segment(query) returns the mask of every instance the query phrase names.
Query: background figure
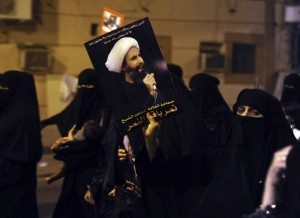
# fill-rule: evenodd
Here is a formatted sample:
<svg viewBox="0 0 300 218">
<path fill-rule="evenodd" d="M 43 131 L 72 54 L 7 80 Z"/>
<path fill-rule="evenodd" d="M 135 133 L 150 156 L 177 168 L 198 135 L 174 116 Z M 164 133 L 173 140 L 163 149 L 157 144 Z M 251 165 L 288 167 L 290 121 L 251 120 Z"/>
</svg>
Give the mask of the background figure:
<svg viewBox="0 0 300 218">
<path fill-rule="evenodd" d="M 79 77 L 78 90 L 76 100 L 74 107 L 74 126 L 69 132 L 69 134 L 66 140 L 64 148 L 58 150 L 55 158 L 64 162 L 66 168 L 63 185 L 53 216 L 54 218 L 69 217 L 94 217 L 95 215 L 94 207 L 85 201 L 84 198 L 86 191 L 88 190 L 87 185 L 91 184 L 94 176 L 98 174 L 103 176 L 105 169 L 105 163 L 104 150 L 102 146 L 102 140 L 109 114 L 109 110 L 104 103 L 104 97 L 100 87 L 96 71 L 89 69 L 81 73 Z M 85 140 L 75 140 L 76 133 L 80 132 L 85 123 L 95 121 L 98 125 L 97 131 L 94 127 L 86 134 L 91 135 Z"/>
<path fill-rule="evenodd" d="M 180 66 L 176 64 L 169 63 L 168 65 L 167 63 L 167 67 L 169 71 L 171 74 L 172 75 L 178 76 L 177 77 L 184 86 L 183 73 L 183 71 L 181 67 L 182 66 Z"/>
<path fill-rule="evenodd" d="M 300 103 L 300 73 L 292 73 L 288 75 L 287 75 L 284 80 L 284 85 L 281 98 L 281 102 L 284 103 L 291 102 L 295 102 Z"/>
<path fill-rule="evenodd" d="M 0 76 L 0 166 L 0 211 L 1 217 L 12 218 L 18 217 L 23 218 L 38 218 L 36 195 L 36 163 L 40 160 L 42 152 L 42 147 L 39 120 L 39 113 L 35 87 L 33 76 L 28 73 L 16 71 L 8 71 Z"/>
<path fill-rule="evenodd" d="M 81 97 L 78 93 L 78 87 L 77 85 L 77 90 L 74 98 L 61 112 L 41 121 L 41 126 L 42 130 L 45 126 L 56 124 L 58 128 L 59 132 L 61 136 L 67 136 L 68 132 L 72 127 L 74 125 L 75 119 L 75 115 L 77 110 L 76 108 Z M 83 76 L 87 71 L 91 71 L 93 69 L 84 69 L 83 72 L 82 70 L 78 76 L 79 79 L 81 76 L 81 80 L 83 80 Z"/>
<path fill-rule="evenodd" d="M 220 155 L 222 155 L 224 151 L 227 141 L 230 130 L 232 119 L 232 113 L 230 109 L 225 101 L 218 88 L 219 82 L 217 78 L 205 73 L 194 74 L 189 83 L 189 86 L 193 100 L 198 110 L 199 115 L 205 124 L 207 130 L 207 134 L 209 149 L 207 160 L 210 164 L 211 169 L 213 172 L 218 162 L 220 159 Z"/>
<path fill-rule="evenodd" d="M 282 93 L 281 102 L 284 108 L 285 112 L 289 117 L 289 119 L 292 119 L 292 121 L 295 126 L 295 128 L 300 129 L 300 73 L 294 73 L 287 75 L 284 81 L 284 87 Z"/>
</svg>

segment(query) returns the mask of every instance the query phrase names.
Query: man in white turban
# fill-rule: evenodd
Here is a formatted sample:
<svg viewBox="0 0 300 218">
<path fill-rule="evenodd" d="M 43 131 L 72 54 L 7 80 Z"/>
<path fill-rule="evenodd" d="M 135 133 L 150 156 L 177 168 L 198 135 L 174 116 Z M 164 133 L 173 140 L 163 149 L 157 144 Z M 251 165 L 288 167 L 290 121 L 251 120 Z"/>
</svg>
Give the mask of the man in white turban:
<svg viewBox="0 0 300 218">
<path fill-rule="evenodd" d="M 138 42 L 134 38 L 130 37 L 123 37 L 117 41 L 111 50 L 108 56 L 107 60 L 105 64 L 109 71 L 119 73 L 124 72 L 126 82 L 130 83 L 134 83 L 136 74 L 142 73 L 144 66 L 144 61 L 140 53 L 140 48 Z M 156 82 L 153 73 L 149 74 L 148 72 L 142 81 L 146 86 L 148 88 L 149 92 L 152 96 L 156 96 Z"/>
</svg>

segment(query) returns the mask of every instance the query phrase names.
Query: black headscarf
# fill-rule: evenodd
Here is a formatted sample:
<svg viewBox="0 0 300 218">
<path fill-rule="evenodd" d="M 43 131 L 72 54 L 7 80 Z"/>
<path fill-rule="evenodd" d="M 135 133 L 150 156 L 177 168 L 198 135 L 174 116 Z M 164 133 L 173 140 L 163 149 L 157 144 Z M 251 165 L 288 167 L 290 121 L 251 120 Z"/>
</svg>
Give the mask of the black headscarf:
<svg viewBox="0 0 300 218">
<path fill-rule="evenodd" d="M 8 86 L 10 94 L 8 99 L 4 96 L 7 103 L 2 106 L 0 116 L 0 155 L 1 157 L 16 161 L 31 161 L 35 162 L 39 160 L 41 156 L 42 149 L 39 119 L 39 112 L 35 87 L 33 76 L 28 73 L 16 71 L 7 71 L 1 76 Z"/>
<path fill-rule="evenodd" d="M 193 76 L 190 81 L 189 84 L 191 91 L 192 98 L 196 105 L 200 115 L 206 126 L 210 131 L 217 131 L 217 139 L 215 140 L 218 145 L 224 145 L 227 140 L 229 128 L 232 118 L 232 113 L 230 109 L 225 101 L 218 88 L 219 82 L 217 78 L 205 73 L 200 73 Z"/>
<path fill-rule="evenodd" d="M 76 94 L 74 98 L 66 108 L 58 114 L 51 117 L 42 121 L 42 127 L 53 124 L 57 124 L 59 131 L 62 136 L 66 136 L 74 124 L 77 123 L 78 130 L 83 124 L 84 120 L 80 120 L 79 117 L 84 117 L 84 119 L 88 120 L 88 113 L 90 113 L 92 117 L 97 107 L 96 106 L 99 102 L 103 102 L 103 94 L 101 89 L 99 85 L 99 80 L 96 73 L 93 69 L 86 69 L 81 71 L 78 77 L 78 86 L 83 86 L 82 88 L 78 88 Z M 95 88 L 88 88 L 84 87 L 85 85 L 91 86 L 92 84 Z M 93 112 L 89 111 L 91 107 Z"/>
<path fill-rule="evenodd" d="M 236 103 L 233 108 L 234 118 L 234 131 L 233 135 L 235 143 L 241 157 L 249 183 L 250 190 L 253 195 L 252 198 L 255 205 L 258 206 L 260 202 L 263 186 L 263 182 L 274 151 L 275 151 L 289 144 L 294 144 L 296 140 L 288 123 L 284 115 L 282 107 L 276 98 L 264 91 L 257 89 L 244 89 L 239 95 Z M 253 118 L 236 115 L 238 107 L 243 105 L 249 106 L 255 109 L 264 116 L 262 118 Z"/>
<path fill-rule="evenodd" d="M 208 119 L 212 116 L 214 111 L 211 110 L 216 110 L 216 106 L 218 108 L 223 107 L 225 111 L 226 110 L 231 113 L 230 109 L 225 101 L 218 88 L 219 83 L 218 79 L 208 74 L 204 73 L 200 73 L 195 75 L 190 79 L 189 86 L 191 90 L 192 96 L 201 114 L 201 115 L 204 119 Z"/>
<path fill-rule="evenodd" d="M 298 130 L 300 127 L 300 74 L 294 73 L 293 73 L 285 77 L 284 84 L 284 86 L 281 99 L 281 103 L 282 103 L 286 114 L 292 119 L 293 123 Z"/>
<path fill-rule="evenodd" d="M 204 196 L 199 204 L 199 210 L 197 215 L 203 217 L 226 217 L 230 218 L 235 217 L 239 217 L 252 211 L 259 205 L 263 188 L 265 175 L 274 151 L 287 145 L 293 143 L 295 139 L 289 126 L 284 116 L 281 106 L 276 98 L 264 91 L 256 89 L 245 89 L 239 95 L 233 109 L 234 116 L 233 125 L 226 150 L 222 155 L 218 164 L 216 172 Z M 243 105 L 250 106 L 262 114 L 264 118 L 256 118 L 242 117 L 236 114 L 238 107 Z"/>
<path fill-rule="evenodd" d="M 79 90 L 78 91 L 76 96 L 76 100 L 74 117 L 75 119 L 76 129 L 80 129 L 85 122 L 91 120 L 95 117 L 98 112 L 100 106 L 104 104 L 104 96 L 102 90 L 101 90 L 98 78 L 96 71 L 92 69 L 86 69 L 79 75 L 78 80 L 78 87 L 82 87 L 77 89 Z M 85 86 L 93 86 L 93 88 L 88 88 Z"/>
<path fill-rule="evenodd" d="M 294 73 L 291 74 L 285 77 L 281 100 L 282 103 L 295 102 L 300 103 L 300 74 Z"/>
<path fill-rule="evenodd" d="M 183 71 L 181 67 L 178 65 L 170 63 L 170 64 L 167 65 L 168 70 L 173 74 L 177 76 L 178 78 L 182 79 L 183 75 Z"/>
</svg>

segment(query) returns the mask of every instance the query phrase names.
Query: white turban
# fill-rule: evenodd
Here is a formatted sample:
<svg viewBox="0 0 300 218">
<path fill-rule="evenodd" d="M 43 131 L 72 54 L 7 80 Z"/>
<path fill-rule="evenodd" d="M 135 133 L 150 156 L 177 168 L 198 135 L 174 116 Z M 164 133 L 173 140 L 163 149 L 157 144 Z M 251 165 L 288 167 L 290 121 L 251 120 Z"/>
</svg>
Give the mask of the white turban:
<svg viewBox="0 0 300 218">
<path fill-rule="evenodd" d="M 121 71 L 121 69 L 124 59 L 125 56 L 131 47 L 135 47 L 139 48 L 138 42 L 133 38 L 131 37 L 123 37 L 117 41 L 111 50 L 107 58 L 107 60 L 105 64 L 109 71 L 120 73 Z"/>
</svg>

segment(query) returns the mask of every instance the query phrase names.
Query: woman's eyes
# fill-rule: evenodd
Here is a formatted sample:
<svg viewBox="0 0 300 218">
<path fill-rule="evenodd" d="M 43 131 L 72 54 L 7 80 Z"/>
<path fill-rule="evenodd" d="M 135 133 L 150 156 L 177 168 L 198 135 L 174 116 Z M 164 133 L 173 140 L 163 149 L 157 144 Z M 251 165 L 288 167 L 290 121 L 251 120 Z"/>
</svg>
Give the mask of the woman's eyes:
<svg viewBox="0 0 300 218">
<path fill-rule="evenodd" d="M 243 107 L 239 107 L 237 111 L 240 112 L 244 112 L 245 110 L 245 108 Z"/>
</svg>

